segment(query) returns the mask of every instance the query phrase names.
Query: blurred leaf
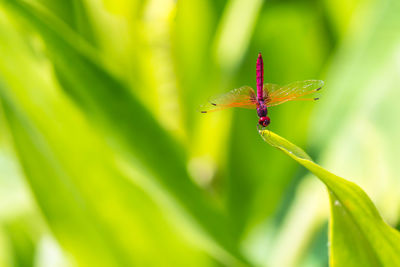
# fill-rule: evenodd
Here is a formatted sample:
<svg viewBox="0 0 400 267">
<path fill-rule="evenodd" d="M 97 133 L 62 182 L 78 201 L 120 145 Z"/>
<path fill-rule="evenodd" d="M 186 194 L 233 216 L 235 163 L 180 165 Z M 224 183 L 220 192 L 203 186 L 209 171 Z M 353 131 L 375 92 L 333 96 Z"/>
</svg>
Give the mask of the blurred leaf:
<svg viewBox="0 0 400 267">
<path fill-rule="evenodd" d="M 14 28 L 6 28 L 4 21 L 0 19 L 0 51 L 7 51 L 0 62 L 0 75 L 6 82 L 0 84 L 0 99 L 13 141 L 14 146 L 28 183 L 47 223 L 68 257 L 81 266 L 146 266 L 160 262 L 172 265 L 193 265 L 198 262 L 211 261 L 210 257 L 187 242 L 167 217 L 165 212 L 143 189 L 129 179 L 140 179 L 139 175 L 133 174 L 127 177 L 116 166 L 121 160 L 105 143 L 100 134 L 89 126 L 83 115 L 53 83 L 49 82 L 45 66 L 28 52 L 28 45 L 13 32 Z M 12 72 L 16 68 L 25 75 L 19 75 Z M 31 218 L 29 225 L 34 224 Z M 157 260 L 152 255 L 158 255 Z M 9 40 L 4 43 L 3 38 Z"/>
<path fill-rule="evenodd" d="M 210 242 L 214 245 L 204 247 L 215 255 L 222 255 L 230 260 L 241 257 L 230 233 L 229 221 L 219 208 L 192 181 L 186 172 L 185 157 L 182 148 L 157 122 L 136 98 L 131 95 L 127 87 L 108 73 L 99 63 L 89 45 L 85 45 L 84 41 L 59 20 L 46 11 L 44 7 L 39 8 L 24 1 L 6 1 L 7 5 L 16 15 L 35 29 L 44 39 L 48 54 L 53 64 L 57 76 L 63 88 L 89 116 L 98 128 L 108 135 L 112 136 L 112 143 L 119 153 L 125 156 L 136 169 L 145 174 L 150 183 L 162 189 L 187 221 L 194 222 L 190 224 L 194 229 L 205 234 L 202 238 Z M 27 141 L 38 133 L 32 132 L 24 136 L 20 133 L 20 147 L 24 151 L 19 155 L 29 155 L 29 150 L 35 151 L 43 149 L 35 147 L 36 142 Z M 34 168 L 38 177 L 41 169 L 48 172 L 44 177 L 51 177 L 56 175 L 58 167 L 53 170 L 45 167 L 33 166 L 31 162 L 28 169 Z M 16 133 L 22 132 L 20 123 L 20 119 L 12 119 L 17 122 L 14 129 Z M 8 115 L 17 118 L 13 109 L 10 104 Z M 40 157 L 42 164 L 49 164 L 47 157 Z M 46 203 L 49 199 L 42 199 L 42 204 Z M 42 152 L 35 152 L 42 156 Z M 76 226 L 84 222 L 77 222 Z M 80 214 L 77 218 L 84 215 Z"/>
<path fill-rule="evenodd" d="M 226 6 L 214 41 L 215 50 L 214 55 L 217 62 L 221 65 L 222 69 L 229 73 L 236 68 L 244 55 L 250 41 L 260 11 L 263 3 L 263 1 L 259 0 L 243 1 L 245 0 L 229 0 Z"/>
<path fill-rule="evenodd" d="M 50 0 L 38 0 L 39 2 L 53 13 L 60 19 L 62 20 L 77 32 L 84 38 L 93 45 L 96 45 L 96 42 L 90 19 L 90 17 L 85 7 L 85 1 L 77 0 L 64 1 Z"/>
<path fill-rule="evenodd" d="M 300 148 L 291 143 L 285 139 L 268 130 L 264 130 L 259 133 L 265 141 L 271 145 L 281 150 L 313 173 L 326 185 L 329 193 L 331 206 L 330 241 L 330 262 L 331 266 L 395 266 L 400 265 L 400 233 L 386 224 L 383 220 L 372 202 L 362 189 L 355 184 L 337 176 L 327 171 L 312 161 L 312 159 Z"/>
<path fill-rule="evenodd" d="M 28 119 L 21 111 L 12 106 L 11 101 L 2 95 L 3 104 L 14 139 L 15 146 L 33 192 L 52 230 L 64 249 L 73 255 L 74 260 L 83 266 L 95 264 L 96 266 L 135 265 L 147 265 L 155 261 L 150 255 L 158 254 L 165 262 L 172 262 L 182 264 L 194 264 L 189 257 L 179 257 L 180 253 L 188 254 L 195 259 L 200 260 L 192 250 L 191 246 L 187 246 L 170 228 L 169 224 L 153 201 L 139 188 L 133 186 L 127 179 L 117 172 L 113 171 L 111 161 L 104 155 L 112 155 L 110 151 L 104 151 L 94 136 L 86 135 L 80 131 L 68 132 L 64 130 L 65 134 L 74 141 L 80 139 L 82 143 L 78 146 L 72 144 L 68 146 L 67 138 L 58 131 L 41 126 L 39 131 L 30 122 L 32 118 Z M 52 120 L 48 117 L 47 124 Z M 75 118 L 74 126 L 78 124 Z"/>
<path fill-rule="evenodd" d="M 348 125 L 353 125 L 361 120 L 371 121 L 375 125 L 383 120 L 377 114 L 380 105 L 390 107 L 391 113 L 384 112 L 386 117 L 397 114 L 393 109 L 399 106 L 390 101 L 395 98 L 387 97 L 387 93 L 391 90 L 397 91 L 397 87 L 399 74 L 397 69 L 400 40 L 400 22 L 398 15 L 400 11 L 400 2 L 396 0 L 385 0 L 383 1 L 366 1 L 363 7 L 357 9 L 351 16 L 351 22 L 343 41 L 335 53 L 326 76 L 327 84 L 321 100 L 321 105 L 316 109 L 311 133 L 314 139 L 314 145 L 326 146 L 326 140 L 333 140 L 338 136 L 344 134 L 348 135 Z M 331 1 L 337 5 L 336 10 L 343 9 L 339 1 Z M 343 13 L 334 11 L 334 15 L 341 17 Z M 349 2 L 361 2 L 355 0 Z"/>
<path fill-rule="evenodd" d="M 29 227 L 32 225 L 26 223 L 29 221 L 25 219 L 28 218 L 22 218 L 26 220 L 16 220 L 9 222 L 5 225 L 5 230 L 7 233 L 9 239 L 12 246 L 13 258 L 13 266 L 20 266 L 22 267 L 27 266 L 33 266 L 35 249 L 34 239 L 31 235 Z"/>
<path fill-rule="evenodd" d="M 29 182 L 38 202 L 54 232 L 58 238 L 67 250 L 73 253 L 75 248 L 80 252 L 75 256 L 79 262 L 83 263 L 86 261 L 98 264 L 112 264 L 112 252 L 105 247 L 106 242 L 102 241 L 97 232 L 93 227 L 94 223 L 88 223 L 88 219 L 75 189 L 71 187 L 66 179 L 64 171 L 60 170 L 60 166 L 55 161 L 55 157 L 43 138 L 37 130 L 33 129 L 26 118 L 22 118 L 20 113 L 13 107 L 11 103 L 4 94 L 4 88 L 2 88 L 2 104 L 9 123 L 10 129 L 12 133 L 16 150 Z M 97 257 L 97 253 L 101 253 L 101 257 Z M 48 179 L 41 179 L 41 177 L 48 177 Z M 90 243 L 90 250 L 87 248 Z"/>
</svg>

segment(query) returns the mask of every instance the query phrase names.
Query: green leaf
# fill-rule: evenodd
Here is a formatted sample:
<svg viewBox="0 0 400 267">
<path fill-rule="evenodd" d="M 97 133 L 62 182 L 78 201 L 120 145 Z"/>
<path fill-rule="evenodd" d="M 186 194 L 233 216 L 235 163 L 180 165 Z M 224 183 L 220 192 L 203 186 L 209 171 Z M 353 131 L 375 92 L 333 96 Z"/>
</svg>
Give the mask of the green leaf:
<svg viewBox="0 0 400 267">
<path fill-rule="evenodd" d="M 6 123 L 2 124 L 2 133 L 9 134 L 32 194 L 51 232 L 62 247 L 67 259 L 80 266 L 142 266 L 157 265 L 202 266 L 201 262 L 209 259 L 208 255 L 188 243 L 176 228 L 176 222 L 172 223 L 165 210 L 154 200 L 154 196 L 145 191 L 139 181 L 140 176 L 134 173 L 128 175 L 119 168 L 121 158 L 105 144 L 100 132 L 94 130 L 74 104 L 41 75 L 43 67 L 32 54 L 26 42 L 15 33 L 16 29 L 0 19 L 0 51 L 7 51 L 0 62 L 0 104 Z M 13 229 L 6 229 L 16 258 L 23 257 L 27 261 L 32 249 L 20 236 L 13 235 Z M 36 221 L 28 214 L 24 219 L 31 227 Z M 12 201 L 5 201 L 2 205 L 15 209 L 17 205 Z M 25 75 L 13 75 L 15 68 Z M 40 231 L 44 228 L 39 220 Z M 38 229 L 31 229 L 36 235 Z M 4 172 L 4 176 L 13 177 Z"/>
<path fill-rule="evenodd" d="M 331 207 L 330 238 L 330 266 L 400 266 L 400 233 L 385 223 L 372 202 L 363 190 L 355 184 L 333 174 L 324 169 L 312 161 L 312 159 L 300 148 L 291 143 L 285 139 L 268 130 L 262 130 L 259 133 L 266 142 L 282 151 L 309 170 L 321 180 L 326 186 L 329 192 Z"/>
<path fill-rule="evenodd" d="M 7 233 L 12 250 L 13 254 L 13 261 L 16 266 L 32 266 L 34 265 L 35 241 L 36 236 L 34 237 L 30 235 L 30 229 L 32 222 L 31 220 L 25 220 L 28 218 L 19 218 L 7 223 L 4 228 Z"/>
<path fill-rule="evenodd" d="M 55 73 L 63 89 L 77 104 L 101 133 L 110 138 L 114 149 L 130 163 L 131 167 L 146 177 L 145 184 L 157 187 L 174 206 L 195 232 L 203 234 L 202 245 L 212 254 L 217 254 L 230 261 L 244 261 L 231 234 L 230 223 L 223 211 L 191 180 L 186 169 L 186 156 L 182 147 L 175 139 L 167 133 L 141 102 L 136 99 L 125 84 L 113 76 L 95 57 L 96 53 L 94 49 L 66 25 L 42 6 L 24 1 L 2 1 L 9 12 L 35 30 L 44 40 L 48 55 L 54 68 Z"/>
<path fill-rule="evenodd" d="M 263 1 L 257 0 L 246 1 L 232 0 L 226 5 L 223 16 L 218 27 L 216 38 L 214 41 L 215 50 L 214 52 L 217 60 L 224 70 L 231 71 L 237 66 L 244 54 L 252 35 L 258 15 L 262 7 Z"/>
</svg>

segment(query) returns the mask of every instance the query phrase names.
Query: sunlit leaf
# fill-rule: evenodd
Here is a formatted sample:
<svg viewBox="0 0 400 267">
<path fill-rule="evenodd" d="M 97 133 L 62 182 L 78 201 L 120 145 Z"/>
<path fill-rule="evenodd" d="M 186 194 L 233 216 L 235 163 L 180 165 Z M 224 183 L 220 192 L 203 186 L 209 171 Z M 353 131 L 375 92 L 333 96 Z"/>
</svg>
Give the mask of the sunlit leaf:
<svg viewBox="0 0 400 267">
<path fill-rule="evenodd" d="M 400 265 L 400 233 L 385 223 L 372 202 L 363 190 L 355 184 L 333 174 L 324 169 L 312 161 L 312 159 L 300 148 L 291 143 L 285 139 L 268 130 L 264 130 L 259 133 L 265 141 L 271 145 L 281 150 L 306 168 L 319 178 L 327 187 L 329 193 L 331 205 L 330 240 L 330 260 L 331 266 L 396 266 Z"/>
</svg>

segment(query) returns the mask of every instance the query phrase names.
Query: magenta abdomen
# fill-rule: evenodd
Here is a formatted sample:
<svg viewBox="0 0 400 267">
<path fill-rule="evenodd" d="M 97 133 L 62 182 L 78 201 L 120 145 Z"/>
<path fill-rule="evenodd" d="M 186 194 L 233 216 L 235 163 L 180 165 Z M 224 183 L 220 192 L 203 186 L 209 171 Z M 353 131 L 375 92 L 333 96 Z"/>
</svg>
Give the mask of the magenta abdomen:
<svg viewBox="0 0 400 267">
<path fill-rule="evenodd" d="M 256 71 L 257 83 L 257 97 L 259 101 L 262 101 L 263 99 L 263 76 L 264 72 L 263 67 L 263 60 L 260 52 L 257 59 Z"/>
</svg>

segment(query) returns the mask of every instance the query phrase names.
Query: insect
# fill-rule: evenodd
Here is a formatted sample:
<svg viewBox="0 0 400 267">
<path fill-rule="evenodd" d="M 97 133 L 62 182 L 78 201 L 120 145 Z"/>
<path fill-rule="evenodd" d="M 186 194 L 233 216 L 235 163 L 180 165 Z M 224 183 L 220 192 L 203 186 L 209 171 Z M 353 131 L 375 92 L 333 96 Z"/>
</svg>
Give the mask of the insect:
<svg viewBox="0 0 400 267">
<path fill-rule="evenodd" d="M 314 101 L 320 98 L 302 98 L 306 96 L 320 90 L 324 84 L 324 82 L 320 80 L 309 80 L 293 82 L 285 86 L 281 86 L 276 84 L 267 83 L 263 84 L 263 77 L 264 73 L 262 56 L 259 52 L 256 65 L 257 95 L 251 87 L 245 86 L 235 89 L 229 92 L 210 99 L 209 103 L 201 107 L 201 113 L 208 113 L 228 108 L 235 107 L 250 109 L 256 109 L 259 118 L 258 125 L 266 128 L 270 123 L 270 118 L 267 116 L 269 107 L 279 105 L 288 101 L 297 100 L 305 100 Z"/>
</svg>

